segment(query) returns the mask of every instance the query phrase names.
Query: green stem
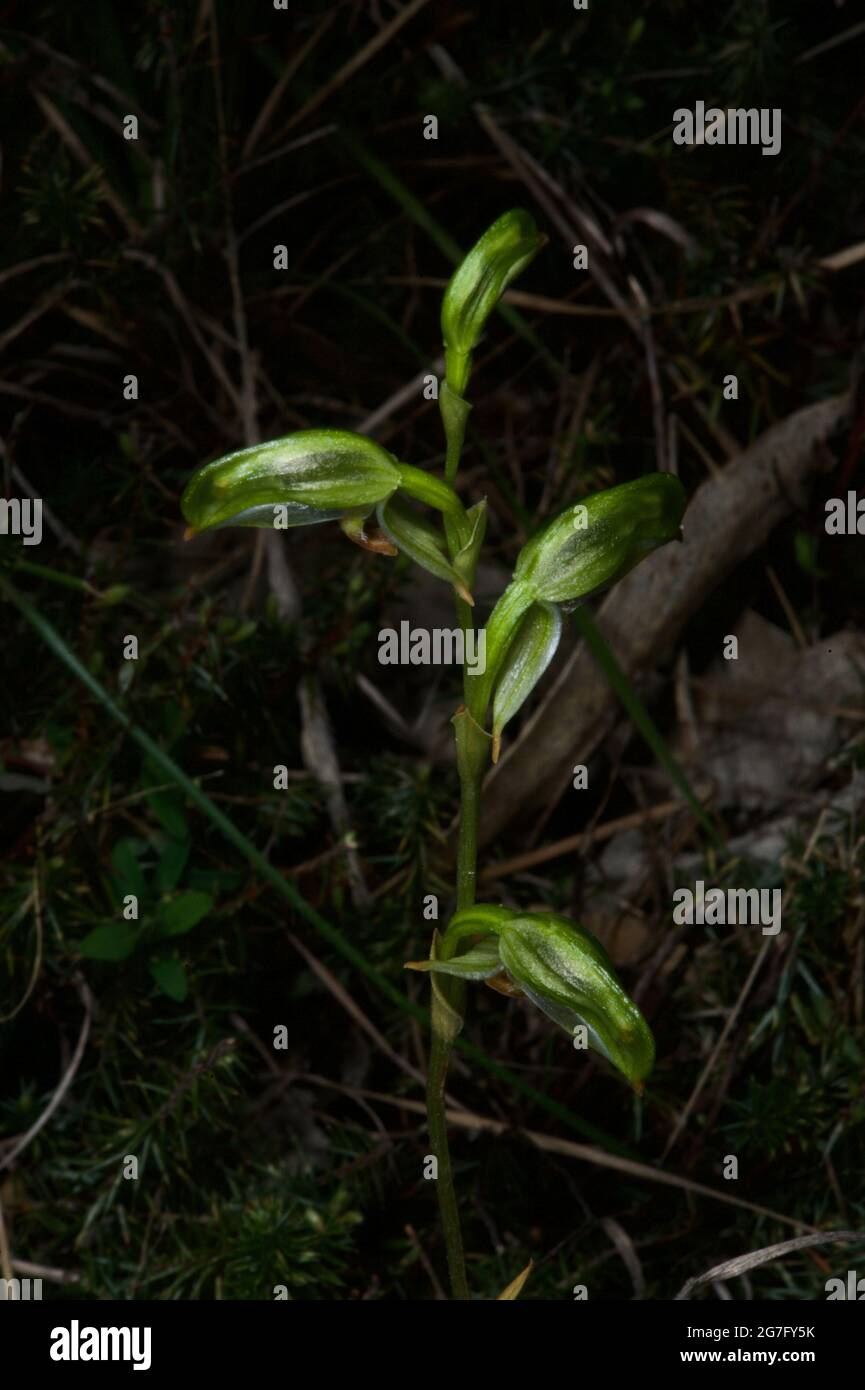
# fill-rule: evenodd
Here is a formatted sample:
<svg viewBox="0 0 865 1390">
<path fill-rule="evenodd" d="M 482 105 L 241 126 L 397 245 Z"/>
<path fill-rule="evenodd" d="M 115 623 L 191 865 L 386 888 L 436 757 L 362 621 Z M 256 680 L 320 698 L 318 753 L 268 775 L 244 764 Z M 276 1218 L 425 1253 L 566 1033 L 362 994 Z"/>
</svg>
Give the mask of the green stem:
<svg viewBox="0 0 865 1390">
<path fill-rule="evenodd" d="M 458 1206 L 450 1161 L 445 1104 L 445 1089 L 451 1051 L 463 1024 L 465 1005 L 465 983 L 456 979 L 432 975 L 432 1038 L 427 1087 L 428 1128 L 433 1152 L 437 1159 L 437 1191 L 453 1297 L 461 1301 L 469 1298 Z M 475 900 L 477 843 L 481 785 L 490 740 L 463 707 L 454 718 L 461 792 L 457 884 L 457 909 L 471 907 Z M 433 951 L 438 955 L 442 948 L 437 934 Z"/>
<path fill-rule="evenodd" d="M 470 907 L 475 903 L 477 846 L 482 780 L 489 756 L 491 738 L 475 721 L 468 709 L 464 707 L 453 717 L 461 795 L 457 866 L 457 911 Z"/>
<path fill-rule="evenodd" d="M 452 1048 L 463 1024 L 465 1005 L 465 983 L 456 979 L 432 975 L 432 1031 L 427 1090 L 428 1129 L 433 1152 L 437 1159 L 437 1193 L 453 1297 L 461 1301 L 469 1298 L 459 1212 L 450 1158 L 445 1105 L 446 1080 Z M 460 813 L 457 876 L 457 909 L 472 906 L 475 900 L 478 827 L 482 778 L 490 741 L 463 706 L 454 717 L 460 787 Z M 440 405 L 447 446 L 445 474 L 447 485 L 452 488 L 458 468 L 470 406 L 443 381 L 441 388 Z M 452 560 L 465 543 L 451 512 L 444 515 L 446 536 Z M 471 609 L 464 601 L 457 599 L 457 621 L 465 634 L 472 621 Z M 469 698 L 469 673 L 463 678 L 466 704 Z M 437 935 L 432 949 L 436 955 L 440 947 Z M 474 574 L 465 577 L 469 588 L 474 581 Z"/>
<path fill-rule="evenodd" d="M 433 982 L 431 1051 L 428 1066 L 427 1093 L 428 1129 L 432 1150 L 437 1160 L 437 1195 L 444 1236 L 452 1295 L 455 1300 L 466 1301 L 469 1296 L 458 1207 L 449 1151 L 445 1102 L 445 1092 L 448 1068 L 454 1038 L 462 1025 L 465 991 L 464 983 L 457 980 L 431 977 Z"/>
<path fill-rule="evenodd" d="M 424 470 L 405 464 L 399 463 L 400 485 L 403 491 L 432 507 L 465 526 L 466 521 L 464 508 L 458 496 L 448 482 L 443 482 Z"/>
<path fill-rule="evenodd" d="M 457 870 L 457 910 L 473 906 L 475 899 L 478 825 L 480 806 L 480 784 L 472 779 L 464 779 L 461 784 L 461 798 Z"/>
</svg>

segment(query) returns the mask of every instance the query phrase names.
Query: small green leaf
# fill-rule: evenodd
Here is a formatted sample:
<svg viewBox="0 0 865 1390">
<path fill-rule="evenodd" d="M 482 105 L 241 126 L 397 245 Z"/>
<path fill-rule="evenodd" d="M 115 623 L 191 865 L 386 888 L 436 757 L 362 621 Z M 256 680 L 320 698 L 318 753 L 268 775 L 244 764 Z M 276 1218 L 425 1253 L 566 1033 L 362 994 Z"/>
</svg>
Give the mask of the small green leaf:
<svg viewBox="0 0 865 1390">
<path fill-rule="evenodd" d="M 78 945 L 79 953 L 90 959 L 109 961 L 119 961 L 130 957 L 138 942 L 139 934 L 128 922 L 106 923 L 92 930 Z"/>
<path fill-rule="evenodd" d="M 179 959 L 171 957 L 166 959 L 150 961 L 149 966 L 150 973 L 160 990 L 177 1003 L 183 1003 L 188 993 L 188 977 L 183 963 Z"/>
<path fill-rule="evenodd" d="M 462 1010 L 459 1006 L 459 996 L 465 988 L 465 982 L 450 978 L 440 978 L 434 973 L 430 977 L 431 991 L 431 1019 L 433 1034 L 446 1044 L 452 1043 L 462 1030 L 463 1023 Z M 432 960 L 438 960 L 442 937 L 434 929 L 430 955 Z"/>
<path fill-rule="evenodd" d="M 147 804 L 157 820 L 170 837 L 177 839 L 188 838 L 189 832 L 183 809 L 183 799 L 179 792 L 172 791 L 151 793 L 147 798 Z"/>
<path fill-rule="evenodd" d="M 451 389 L 446 378 L 440 382 L 439 397 L 439 406 L 449 451 L 458 457 L 462 449 L 469 416 L 472 408 L 471 404 Z"/>
<path fill-rule="evenodd" d="M 503 729 L 524 704 L 548 667 L 558 647 L 562 628 L 562 620 L 559 608 L 551 603 L 539 602 L 532 605 L 522 619 L 504 658 L 493 694 L 493 732 L 492 761 L 497 763 Z"/>
<path fill-rule="evenodd" d="M 120 898 L 132 894 L 139 898 L 146 896 L 146 887 L 145 878 L 139 860 L 139 855 L 146 851 L 146 842 L 137 838 L 128 837 L 117 841 L 111 852 L 111 860 L 115 885 Z"/>
<path fill-rule="evenodd" d="M 209 913 L 213 906 L 213 899 L 208 893 L 192 890 L 169 902 L 160 905 L 159 916 L 161 927 L 160 936 L 164 937 L 181 935 L 192 929 Z"/>
<path fill-rule="evenodd" d="M 156 867 L 156 882 L 161 893 L 173 892 L 182 876 L 191 851 L 191 842 L 190 838 L 176 839 L 168 837 L 162 849 Z"/>
<path fill-rule="evenodd" d="M 471 605 L 474 601 L 459 573 L 447 557 L 445 537 L 436 526 L 418 513 L 399 496 L 394 496 L 378 507 L 377 514 L 380 525 L 393 544 L 424 569 L 451 584 L 462 598 Z"/>
<path fill-rule="evenodd" d="M 468 538 L 454 557 L 454 566 L 469 589 L 473 586 L 479 557 L 487 526 L 487 501 L 483 499 L 468 510 L 466 516 L 469 526 Z"/>
</svg>

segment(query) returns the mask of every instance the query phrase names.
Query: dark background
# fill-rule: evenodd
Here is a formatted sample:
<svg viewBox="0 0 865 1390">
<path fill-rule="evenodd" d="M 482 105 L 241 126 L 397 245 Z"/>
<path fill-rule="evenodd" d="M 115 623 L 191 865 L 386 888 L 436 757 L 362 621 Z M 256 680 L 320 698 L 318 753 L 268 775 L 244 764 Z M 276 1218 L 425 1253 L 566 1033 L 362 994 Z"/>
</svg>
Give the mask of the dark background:
<svg viewBox="0 0 865 1390">
<path fill-rule="evenodd" d="M 328 3 L 88 4 L 0 6 L 3 117 L 2 424 L 5 496 L 40 496 L 50 511 L 39 548 L 0 537 L 3 602 L 0 1119 L 7 1141 L 26 1133 L 69 1079 L 51 1119 L 0 1177 L 9 1258 L 58 1270 L 44 1297 L 268 1299 L 279 1283 L 295 1298 L 424 1300 L 439 1296 L 444 1268 L 421 1104 L 426 1031 L 398 1000 L 426 1003 L 426 985 L 401 967 L 429 950 L 424 893 L 449 906 L 446 832 L 458 804 L 447 722 L 460 697 L 454 670 L 380 667 L 377 631 L 400 618 L 450 625 L 447 588 L 351 546 L 332 525 L 270 538 L 236 529 L 184 543 L 178 496 L 194 468 L 236 447 L 319 424 L 364 430 L 417 467 L 443 466 L 437 406 L 423 398 L 419 374 L 438 371 L 440 297 L 456 255 L 508 206 L 528 207 L 551 241 L 517 285 L 517 324 L 493 318 L 477 355 L 462 495 L 491 505 L 483 593 L 495 596 L 534 525 L 589 492 L 674 463 L 690 495 L 780 420 L 856 386 L 862 338 L 865 258 L 825 262 L 865 240 L 865 35 L 855 3 L 590 3 Z M 686 807 L 638 827 L 644 812 L 678 794 L 625 714 L 590 760 L 589 791 L 546 790 L 529 814 L 514 788 L 485 862 L 504 865 L 490 893 L 511 903 L 573 912 L 604 939 L 657 1034 L 658 1062 L 641 1105 L 603 1062 L 578 1057 L 540 1016 L 479 986 L 472 994 L 465 1036 L 506 1072 L 459 1057 L 450 1080 L 454 1101 L 501 1128 L 454 1127 L 452 1142 L 473 1291 L 491 1299 L 533 1258 L 525 1299 L 666 1297 L 720 1260 L 814 1229 L 863 1225 L 863 1027 L 861 538 L 826 537 L 823 503 L 855 486 L 865 414 L 854 405 L 825 442 L 822 469 L 771 536 L 715 586 L 638 691 L 714 819 L 720 850 Z M 282 898 L 45 644 L 41 621 L 279 871 L 330 930 Z M 695 879 L 785 888 L 784 928 L 744 989 L 765 940 L 756 928 L 673 927 L 671 884 Z M 674 147 L 672 112 L 696 103 L 782 108 L 782 150 Z M 814 1299 L 856 1259 L 818 1247 L 729 1283 L 734 1298 Z M 99 960 L 81 943 L 114 922 L 127 891 L 140 893 L 143 937 L 125 960 Z M 631 833 L 508 871 L 513 855 L 631 815 Z M 612 1170 L 604 1153 L 657 1165 L 734 1009 L 738 1012 L 664 1162 L 670 1185 Z M 725 634 L 756 633 L 739 654 L 751 679 L 732 707 L 718 662 Z M 164 949 L 151 933 L 175 901 L 189 928 Z M 736 778 L 769 743 L 772 784 Z M 590 272 L 573 270 L 575 242 L 590 243 Z M 648 332 L 627 323 L 634 304 L 650 306 Z M 559 1140 L 596 1145 L 592 1161 L 563 1150 Z M 739 400 L 721 400 L 726 374 L 739 376 Z M 138 662 L 122 660 L 125 635 L 138 635 Z M 729 1153 L 739 1156 L 738 1182 L 720 1176 Z M 589 756 L 567 742 L 562 772 Z M 272 789 L 276 764 L 290 769 L 289 790 Z M 139 1180 L 122 1179 L 127 1154 L 139 1156 Z M 125 115 L 138 115 L 138 140 L 122 138 Z M 830 636 L 846 660 L 823 669 Z M 274 270 L 274 245 L 287 246 L 288 270 Z"/>
</svg>

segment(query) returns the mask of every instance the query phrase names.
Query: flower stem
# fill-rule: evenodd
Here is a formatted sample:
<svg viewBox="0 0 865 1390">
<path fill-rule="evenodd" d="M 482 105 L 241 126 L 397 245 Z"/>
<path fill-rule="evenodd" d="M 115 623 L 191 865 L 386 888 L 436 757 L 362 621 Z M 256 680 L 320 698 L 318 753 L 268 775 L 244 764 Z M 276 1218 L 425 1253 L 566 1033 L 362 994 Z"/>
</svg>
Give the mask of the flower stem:
<svg viewBox="0 0 865 1390">
<path fill-rule="evenodd" d="M 449 1150 L 445 1104 L 446 1079 L 453 1043 L 463 1025 L 465 1005 L 465 982 L 449 977 L 431 974 L 432 996 L 432 1029 L 427 1088 L 428 1128 L 432 1149 L 437 1161 L 437 1192 L 453 1299 L 469 1300 L 460 1220 Z M 482 779 L 490 741 L 463 705 L 454 717 L 460 787 L 460 810 L 457 873 L 457 909 L 472 906 L 475 900 L 478 825 Z M 443 382 L 440 403 L 447 441 L 446 480 L 452 486 L 457 471 L 469 406 Z M 449 516 L 445 514 L 445 528 L 452 559 L 463 542 Z M 457 599 L 457 621 L 465 634 L 471 622 L 471 611 L 467 604 Z M 437 934 L 433 944 L 433 955 L 440 951 Z M 468 672 L 463 683 L 468 701 Z"/>
<path fill-rule="evenodd" d="M 469 1298 L 458 1208 L 449 1151 L 445 1105 L 446 1079 L 453 1043 L 462 1027 L 465 1007 L 465 982 L 432 974 L 432 1041 L 428 1073 L 427 1101 L 429 1133 L 433 1152 L 438 1161 L 437 1190 L 453 1296 L 461 1301 Z M 463 706 L 454 719 L 461 792 L 457 876 L 457 910 L 472 906 L 475 900 L 477 842 L 481 786 L 490 740 Z M 433 949 L 437 955 L 441 948 L 437 937 Z"/>
<path fill-rule="evenodd" d="M 457 911 L 471 906 L 475 903 L 477 844 L 482 780 L 489 756 L 491 739 L 478 724 L 466 707 L 462 707 L 453 718 L 461 792 L 457 866 Z"/>
<path fill-rule="evenodd" d="M 458 1207 L 449 1152 L 445 1103 L 446 1079 L 453 1042 L 461 1026 L 464 1006 L 465 986 L 461 981 L 431 976 L 433 983 L 431 1048 L 428 1066 L 427 1093 L 428 1129 L 433 1153 L 437 1160 L 437 1195 L 445 1242 L 452 1297 L 457 1300 L 468 1300 L 469 1296 Z"/>
</svg>

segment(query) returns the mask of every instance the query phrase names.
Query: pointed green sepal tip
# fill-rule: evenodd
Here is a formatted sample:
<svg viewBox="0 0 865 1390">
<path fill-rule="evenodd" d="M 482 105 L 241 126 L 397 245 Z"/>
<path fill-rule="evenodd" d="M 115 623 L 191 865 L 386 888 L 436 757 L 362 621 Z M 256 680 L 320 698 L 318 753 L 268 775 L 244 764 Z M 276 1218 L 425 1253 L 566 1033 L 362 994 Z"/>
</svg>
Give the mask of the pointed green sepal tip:
<svg viewBox="0 0 865 1390">
<path fill-rule="evenodd" d="M 286 527 L 317 523 L 367 511 L 388 498 L 400 484 L 399 468 L 394 457 L 374 442 L 352 432 L 337 430 L 307 430 L 230 454 L 200 468 L 189 481 L 181 498 L 181 509 L 192 533 L 227 526 Z"/>
<path fill-rule="evenodd" d="M 404 963 L 404 968 L 422 972 L 445 974 L 460 978 L 479 981 L 486 980 L 500 972 L 502 967 L 495 942 L 482 942 L 459 955 L 446 960 L 438 959 L 429 959 Z"/>
<path fill-rule="evenodd" d="M 482 333 L 487 319 L 510 284 L 530 262 L 548 239 L 538 231 L 532 216 L 521 208 L 505 212 L 487 229 L 464 258 L 451 278 L 444 295 L 441 318 L 442 333 L 446 351 L 446 373 L 450 389 L 461 397 L 466 386 L 470 369 L 470 356 Z"/>
<path fill-rule="evenodd" d="M 673 473 L 659 472 L 591 495 L 552 520 L 522 548 L 513 574 L 528 585 L 536 599 L 556 603 L 575 603 L 610 586 L 658 547 L 680 538 L 686 498 L 681 482 Z"/>
</svg>

